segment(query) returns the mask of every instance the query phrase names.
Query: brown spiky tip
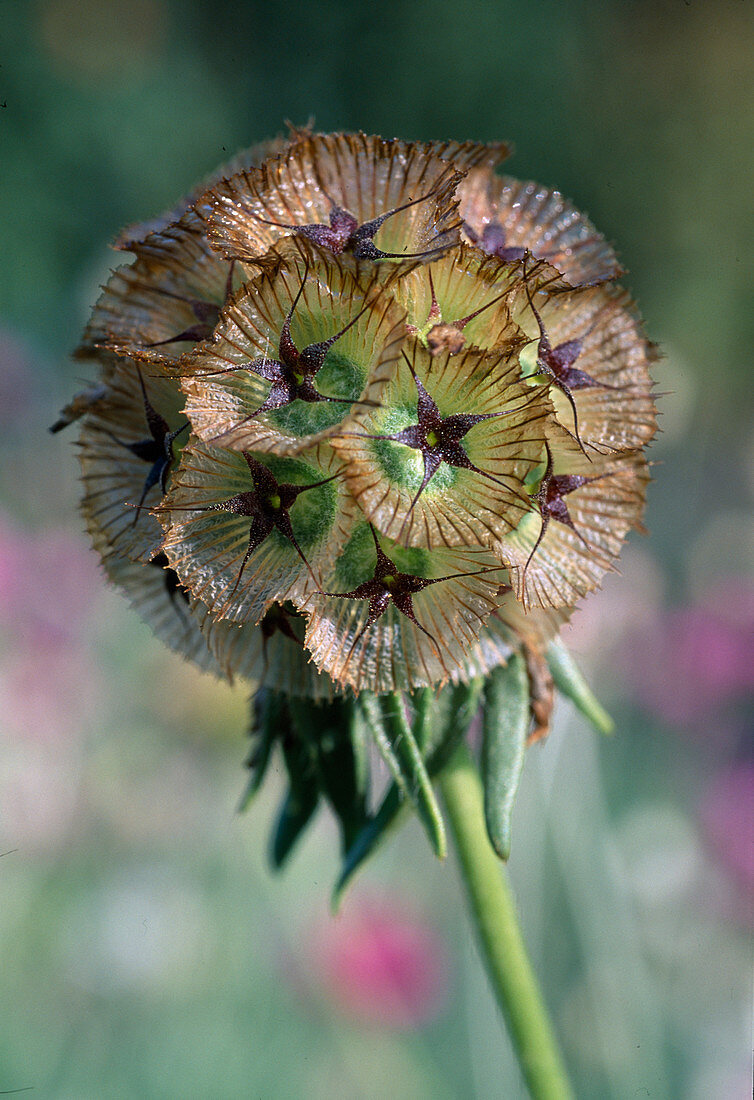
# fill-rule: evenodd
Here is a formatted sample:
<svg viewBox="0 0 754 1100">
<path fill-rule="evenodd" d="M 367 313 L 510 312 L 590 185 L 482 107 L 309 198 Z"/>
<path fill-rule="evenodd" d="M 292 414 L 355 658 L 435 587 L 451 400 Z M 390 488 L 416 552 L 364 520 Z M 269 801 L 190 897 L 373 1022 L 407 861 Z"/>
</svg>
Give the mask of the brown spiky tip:
<svg viewBox="0 0 754 1100">
<path fill-rule="evenodd" d="M 453 193 L 463 174 L 448 160 L 427 152 L 427 146 L 359 134 L 312 135 L 255 170 L 244 171 L 208 190 L 195 205 L 196 212 L 207 222 L 209 239 L 226 257 L 263 265 L 268 250 L 285 235 L 302 236 L 338 255 L 347 252 L 360 259 L 394 262 L 410 259 L 432 259 L 459 243 L 460 225 Z M 457 154 L 460 164 L 474 158 L 471 150 L 459 152 L 463 147 L 446 145 L 437 148 Z"/>
<path fill-rule="evenodd" d="M 304 607 L 309 619 L 305 642 L 317 667 L 343 686 L 380 693 L 396 690 L 411 690 L 434 683 L 443 683 L 458 673 L 470 648 L 474 646 L 483 623 L 498 605 L 500 589 L 506 575 L 493 555 L 479 548 L 425 550 L 407 549 L 379 535 L 370 524 L 358 523 L 331 573 L 326 578 L 323 594 L 313 593 Z"/>
<path fill-rule="evenodd" d="M 623 271 L 613 250 L 588 219 L 558 192 L 531 181 L 519 181 L 507 176 L 498 176 L 488 169 L 477 169 L 470 172 L 458 187 L 459 211 L 464 223 L 464 236 L 472 243 L 489 254 L 510 262 L 521 261 L 527 253 L 554 266 L 574 285 L 619 278 Z"/>
<path fill-rule="evenodd" d="M 50 426 L 49 431 L 55 434 L 79 420 L 107 395 L 107 386 L 103 381 L 91 385 L 75 394 L 72 398 L 60 411 L 54 423 Z"/>
<path fill-rule="evenodd" d="M 517 525 L 531 506 L 524 482 L 540 462 L 545 435 L 545 423 L 552 411 L 545 387 L 531 387 L 520 380 L 517 355 L 487 354 L 476 351 L 433 357 L 415 339 L 410 341 L 379 409 L 371 411 L 357 431 L 341 433 L 331 441 L 343 461 L 345 478 L 362 511 L 380 532 L 407 545 L 428 547 L 490 544 Z"/>
<path fill-rule="evenodd" d="M 199 438 L 223 447 L 287 454 L 299 453 L 342 430 L 357 430 L 369 411 L 379 406 L 398 357 L 405 332 L 405 313 L 381 285 L 371 264 L 366 272 L 358 265 L 345 266 L 336 257 L 316 256 L 309 249 L 293 246 L 284 251 L 285 262 L 274 274 L 264 273 L 240 292 L 225 309 L 212 341 L 202 345 L 181 362 L 188 413 Z"/>
<path fill-rule="evenodd" d="M 353 524 L 353 506 L 338 471 L 339 463 L 331 450 L 323 446 L 294 459 L 238 452 L 192 442 L 185 449 L 180 467 L 172 477 L 170 492 L 155 513 L 165 528 L 162 548 L 184 587 L 209 607 L 214 617 L 256 624 L 274 602 L 300 598 L 319 588 L 322 570 L 330 565 Z"/>
<path fill-rule="evenodd" d="M 516 530 L 503 537 L 496 546 L 496 550 L 509 567 L 514 592 L 526 609 L 572 607 L 582 597 L 600 585 L 607 571 L 614 569 L 626 536 L 633 527 L 640 528 L 649 476 L 648 464 L 640 450 L 617 456 L 596 454 L 591 461 L 568 434 L 551 423 L 548 427 L 548 443 L 539 469 L 530 484 L 534 509 L 522 519 Z"/>
<path fill-rule="evenodd" d="M 521 357 L 524 370 L 529 377 L 547 381 L 559 423 L 572 434 L 587 455 L 625 452 L 647 445 L 657 430 L 656 411 L 649 368 L 654 354 L 634 304 L 626 291 L 611 284 L 563 292 L 556 280 L 530 281 L 525 264 L 523 285 L 511 300 L 512 315 L 531 340 Z"/>
<path fill-rule="evenodd" d="M 79 453 L 83 486 L 82 511 L 94 547 L 103 558 L 114 552 L 134 561 L 149 561 L 161 542 L 161 528 L 148 511 L 162 500 L 170 476 L 188 436 L 188 422 L 183 412 L 183 397 L 175 380 L 163 373 L 144 374 L 139 364 L 126 358 L 112 360 L 107 376 L 107 394 L 94 405 L 83 420 L 79 443 Z"/>
</svg>

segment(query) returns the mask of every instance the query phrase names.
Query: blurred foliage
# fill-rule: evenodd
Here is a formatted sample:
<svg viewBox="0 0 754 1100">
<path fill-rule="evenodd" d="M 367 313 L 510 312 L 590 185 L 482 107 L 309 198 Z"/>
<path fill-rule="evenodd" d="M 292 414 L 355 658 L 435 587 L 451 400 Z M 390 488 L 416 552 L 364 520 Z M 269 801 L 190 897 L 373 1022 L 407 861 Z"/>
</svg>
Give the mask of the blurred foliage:
<svg viewBox="0 0 754 1100">
<path fill-rule="evenodd" d="M 617 244 L 649 328 L 665 355 L 657 370 L 665 430 L 652 453 L 660 465 L 647 516 L 652 542 L 629 546 L 624 573 L 577 617 L 574 640 L 619 724 L 616 738 L 598 745 L 580 721 L 563 722 L 551 741 L 533 751 L 524 773 L 511 866 L 534 956 L 582 1098 L 746 1096 L 749 894 L 708 826 L 727 771 L 749 767 L 751 706 L 744 693 L 715 708 L 704 724 L 673 722 L 641 694 L 647 672 L 620 673 L 670 606 L 699 605 L 717 579 L 736 580 L 740 617 L 751 614 L 754 466 L 750 364 L 754 315 L 748 306 L 754 253 L 751 218 L 753 8 L 741 0 L 542 0 L 534 5 L 495 0 L 290 4 L 220 0 L 10 0 L 0 20 L 0 197 L 5 262 L 0 271 L 0 448 L 5 473 L 0 521 L 0 706 L 3 712 L 0 935 L 4 991 L 0 1037 L 0 1089 L 34 1087 L 40 1096 L 516 1097 L 521 1087 L 465 929 L 452 867 L 436 865 L 414 827 L 383 853 L 352 902 L 408 897 L 423 921 L 454 948 L 442 1008 L 408 1031 L 394 1019 L 358 1021 L 315 970 L 338 840 L 325 814 L 282 879 L 269 878 L 263 841 L 279 789 L 239 819 L 232 803 L 241 792 L 246 700 L 175 662 L 101 583 L 78 527 L 73 449 L 44 432 L 83 371 L 67 359 L 108 268 L 121 261 L 105 247 L 123 225 L 159 212 L 236 149 L 277 133 L 285 120 L 413 138 L 507 138 L 518 147 L 510 172 L 558 186 Z M 678 694 L 695 678 L 693 663 L 665 685 Z"/>
</svg>

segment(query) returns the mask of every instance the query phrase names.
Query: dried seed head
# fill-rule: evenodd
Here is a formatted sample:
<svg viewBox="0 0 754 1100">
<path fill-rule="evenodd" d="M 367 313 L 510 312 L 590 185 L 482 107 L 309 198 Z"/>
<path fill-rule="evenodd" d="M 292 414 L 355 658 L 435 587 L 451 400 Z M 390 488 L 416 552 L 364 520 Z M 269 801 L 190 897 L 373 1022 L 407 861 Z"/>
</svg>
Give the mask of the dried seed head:
<svg viewBox="0 0 754 1100">
<path fill-rule="evenodd" d="M 107 571 L 168 643 L 198 664 L 291 694 L 333 700 L 341 692 L 408 690 L 482 676 L 524 647 L 539 729 L 547 725 L 552 690 L 540 654 L 575 606 L 615 566 L 625 535 L 641 521 L 649 471 L 643 451 L 657 429 L 649 368 L 653 355 L 630 297 L 613 282 L 621 274 L 615 255 L 589 222 L 556 192 L 493 173 L 508 150 L 503 144 L 390 142 L 362 134 L 316 134 L 304 129 L 225 168 L 167 215 L 127 231 L 118 242 L 136 257 L 109 277 L 76 356 L 99 370 L 94 386 L 65 409 L 55 429 L 80 417 L 85 520 Z"/>
</svg>

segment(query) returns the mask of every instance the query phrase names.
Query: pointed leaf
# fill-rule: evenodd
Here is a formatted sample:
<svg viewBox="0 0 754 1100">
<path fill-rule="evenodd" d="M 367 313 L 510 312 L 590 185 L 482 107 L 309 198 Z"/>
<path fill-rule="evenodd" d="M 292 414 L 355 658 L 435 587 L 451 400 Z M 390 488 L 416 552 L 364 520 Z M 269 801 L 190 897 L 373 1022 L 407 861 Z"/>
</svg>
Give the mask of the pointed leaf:
<svg viewBox="0 0 754 1100">
<path fill-rule="evenodd" d="M 444 724 L 436 726 L 426 744 L 427 769 L 432 777 L 440 772 L 452 755 L 456 747 L 466 735 L 479 706 L 484 683 L 480 677 L 470 683 L 455 685 L 446 689 L 440 693 L 440 702 L 446 706 L 446 718 Z"/>
<path fill-rule="evenodd" d="M 447 851 L 444 825 L 440 809 L 421 753 L 407 719 L 402 694 L 393 693 L 380 699 L 388 732 L 409 787 L 409 795 L 424 826 L 435 854 L 439 858 L 444 858 Z"/>
<path fill-rule="evenodd" d="M 373 740 L 389 770 L 403 798 L 410 800 L 410 793 L 398 759 L 387 733 L 378 697 L 372 693 L 364 691 L 360 693 L 357 704 L 359 708 Z"/>
<path fill-rule="evenodd" d="M 526 744 L 530 723 L 529 683 L 525 662 L 522 656 L 514 654 L 505 666 L 494 671 L 489 679 L 486 690 L 483 731 L 482 772 L 484 787 L 485 819 L 491 844 L 501 859 L 507 860 L 510 854 L 512 810 L 523 766 Z"/>
<path fill-rule="evenodd" d="M 341 871 L 334 888 L 332 898 L 333 911 L 337 911 L 344 892 L 357 870 L 376 849 L 382 840 L 403 815 L 406 809 L 406 803 L 397 784 L 393 783 L 388 790 L 377 812 L 361 829 L 345 855 Z"/>
<path fill-rule="evenodd" d="M 261 689 L 252 700 L 252 724 L 250 732 L 255 741 L 248 763 L 251 773 L 247 786 L 238 806 L 238 812 L 244 812 L 248 807 L 260 788 L 267 770 L 275 740 L 282 734 L 289 721 L 284 697 L 276 692 Z"/>
<path fill-rule="evenodd" d="M 614 721 L 601 705 L 592 692 L 568 649 L 557 639 L 551 643 L 547 650 L 546 657 L 549 668 L 556 686 L 560 692 L 572 701 L 577 708 L 592 724 L 598 732 L 608 735 L 614 732 Z"/>
<path fill-rule="evenodd" d="M 375 742 L 386 763 L 403 798 L 411 802 L 424 825 L 434 851 L 438 858 L 444 858 L 446 847 L 444 828 L 439 808 L 420 753 L 406 718 L 401 696 L 397 694 L 381 697 L 362 691 L 359 701 Z"/>
<path fill-rule="evenodd" d="M 270 859 L 274 869 L 278 869 L 282 866 L 316 810 L 319 800 L 319 796 L 316 784 L 312 783 L 301 787 L 295 792 L 291 788 L 282 804 L 271 846 Z"/>
<path fill-rule="evenodd" d="M 427 772 L 432 777 L 441 770 L 459 742 L 466 734 L 477 711 L 484 681 L 480 678 L 467 685 L 456 685 L 438 692 L 433 689 L 424 689 L 415 696 L 415 718 L 413 731 L 416 742 L 425 757 Z M 406 805 L 398 785 L 394 782 L 387 791 L 376 814 L 363 828 L 347 853 L 333 892 L 333 908 L 337 909 L 344 892 L 357 870 L 375 850 L 394 825 L 398 824 Z"/>
<path fill-rule="evenodd" d="M 297 699 L 290 702 L 293 720 L 298 730 L 307 730 L 315 755 L 315 765 L 319 789 L 327 799 L 340 824 L 343 852 L 347 851 L 358 833 L 367 821 L 365 774 L 355 752 L 350 733 L 353 704 L 351 700 L 337 700 L 329 704 L 313 706 L 307 701 Z"/>
</svg>

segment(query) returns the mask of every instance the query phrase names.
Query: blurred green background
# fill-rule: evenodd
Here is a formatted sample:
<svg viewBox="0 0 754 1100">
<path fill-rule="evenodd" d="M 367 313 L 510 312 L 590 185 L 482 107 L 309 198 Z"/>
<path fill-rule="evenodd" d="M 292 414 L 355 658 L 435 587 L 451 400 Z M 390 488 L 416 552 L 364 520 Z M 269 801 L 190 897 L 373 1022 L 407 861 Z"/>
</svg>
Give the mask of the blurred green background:
<svg viewBox="0 0 754 1100">
<path fill-rule="evenodd" d="M 518 149 L 508 171 L 561 188 L 617 245 L 651 334 L 665 354 L 656 370 L 663 414 L 648 512 L 649 539 L 631 538 L 616 576 L 577 614 L 569 639 L 619 723 L 615 739 L 599 741 L 562 705 L 550 742 L 532 749 L 516 814 L 511 871 L 529 944 L 581 1098 L 731 1100 L 750 1096 L 751 932 L 754 922 L 752 695 L 754 676 L 754 436 L 751 423 L 753 69 L 754 7 L 738 0 L 564 0 L 276 4 L 219 0 L 11 0 L 0 5 L 0 417 L 3 478 L 0 517 L 0 1091 L 33 1088 L 38 1097 L 518 1098 L 523 1088 L 474 951 L 452 864 L 438 865 L 412 825 L 366 870 L 334 923 L 327 904 L 336 864 L 335 827 L 323 814 L 280 879 L 265 869 L 266 836 L 280 792 L 274 781 L 245 817 L 236 816 L 245 746 L 245 691 L 216 685 L 167 654 L 103 582 L 78 520 L 75 447 L 45 430 L 83 377 L 68 357 L 110 267 L 121 261 L 106 246 L 123 225 L 158 213 L 236 149 L 278 133 L 284 120 L 407 138 L 511 139 Z"/>
</svg>

